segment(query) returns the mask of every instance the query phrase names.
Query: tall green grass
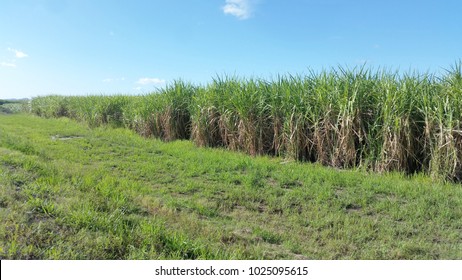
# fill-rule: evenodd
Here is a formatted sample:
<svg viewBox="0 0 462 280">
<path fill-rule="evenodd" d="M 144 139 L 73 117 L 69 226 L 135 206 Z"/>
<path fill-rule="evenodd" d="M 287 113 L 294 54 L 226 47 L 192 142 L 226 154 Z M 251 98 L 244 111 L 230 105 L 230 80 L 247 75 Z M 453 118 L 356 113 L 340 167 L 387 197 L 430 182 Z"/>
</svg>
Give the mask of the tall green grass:
<svg viewBox="0 0 462 280">
<path fill-rule="evenodd" d="M 269 80 L 231 76 L 217 77 L 208 85 L 198 86 L 178 80 L 155 93 L 142 96 L 96 96 L 76 97 L 50 96 L 34 98 L 31 104 L 32 113 L 46 117 L 58 117 L 65 116 L 84 121 L 93 126 L 109 124 L 118 127 L 125 126 L 147 137 L 152 136 L 168 141 L 178 139 L 191 139 L 199 146 L 222 147 L 255 155 L 267 154 L 320 163 L 340 168 L 362 167 L 376 171 L 398 171 L 407 173 L 424 172 L 438 179 L 462 181 L 462 61 L 442 75 L 411 73 L 403 74 L 383 69 L 374 70 L 363 67 L 352 69 L 339 68 L 296 76 L 286 75 Z"/>
</svg>

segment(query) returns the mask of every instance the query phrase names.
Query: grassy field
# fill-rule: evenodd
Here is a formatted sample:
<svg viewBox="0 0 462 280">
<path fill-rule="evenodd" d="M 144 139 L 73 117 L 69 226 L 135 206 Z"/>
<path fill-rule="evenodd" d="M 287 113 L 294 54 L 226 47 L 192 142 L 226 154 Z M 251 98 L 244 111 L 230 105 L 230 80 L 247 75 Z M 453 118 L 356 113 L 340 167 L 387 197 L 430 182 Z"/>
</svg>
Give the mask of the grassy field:
<svg viewBox="0 0 462 280">
<path fill-rule="evenodd" d="M 0 259 L 462 259 L 462 189 L 460 184 L 438 183 L 423 175 L 408 177 L 395 173 L 380 175 L 357 170 L 349 171 L 264 156 L 255 157 L 222 149 L 201 148 L 188 141 L 163 142 L 152 138 L 143 138 L 132 130 L 107 126 L 93 128 L 66 118 L 48 119 L 18 114 L 0 115 Z"/>
</svg>

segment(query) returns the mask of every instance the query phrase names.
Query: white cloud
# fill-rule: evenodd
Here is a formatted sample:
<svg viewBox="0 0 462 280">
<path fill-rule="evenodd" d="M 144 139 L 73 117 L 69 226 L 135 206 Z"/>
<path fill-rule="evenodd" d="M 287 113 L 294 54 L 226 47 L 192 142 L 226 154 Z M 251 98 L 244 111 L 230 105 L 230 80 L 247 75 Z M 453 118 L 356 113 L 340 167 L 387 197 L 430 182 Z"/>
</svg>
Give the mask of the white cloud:
<svg viewBox="0 0 462 280">
<path fill-rule="evenodd" d="M 227 14 L 232 15 L 242 20 L 247 19 L 251 16 L 252 12 L 252 5 L 251 0 L 226 0 L 226 4 L 222 8 L 224 13 Z"/>
<path fill-rule="evenodd" d="M 2 67 L 6 67 L 15 68 L 16 66 L 16 64 L 11 62 L 0 62 L 0 64 Z"/>
<path fill-rule="evenodd" d="M 15 54 L 17 58 L 24 58 L 29 56 L 23 52 L 19 51 L 16 51 Z"/>
<path fill-rule="evenodd" d="M 25 53 L 19 50 L 14 49 L 10 48 L 8 48 L 8 51 L 15 53 L 16 58 L 24 58 L 29 56 Z"/>
<path fill-rule="evenodd" d="M 165 84 L 166 81 L 164 79 L 154 78 L 141 78 L 135 83 L 142 85 L 147 85 L 151 84 L 156 85 L 161 85 Z"/>
</svg>

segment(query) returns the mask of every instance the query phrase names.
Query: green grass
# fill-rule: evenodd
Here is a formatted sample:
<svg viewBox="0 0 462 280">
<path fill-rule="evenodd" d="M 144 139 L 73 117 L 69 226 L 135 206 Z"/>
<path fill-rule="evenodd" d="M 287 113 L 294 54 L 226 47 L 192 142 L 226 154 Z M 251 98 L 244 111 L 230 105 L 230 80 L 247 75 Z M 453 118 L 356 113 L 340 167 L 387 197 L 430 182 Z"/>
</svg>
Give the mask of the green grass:
<svg viewBox="0 0 462 280">
<path fill-rule="evenodd" d="M 108 126 L 92 128 L 67 118 L 49 119 L 17 114 L 0 116 L 0 259 L 462 259 L 462 189 L 460 185 L 436 183 L 423 175 L 407 177 L 398 173 L 379 175 L 357 170 L 348 171 L 325 167 L 317 164 L 286 161 L 281 158 L 255 157 L 222 149 L 199 148 L 189 141 L 173 141 L 166 143 L 152 138 L 146 139 L 127 129 Z"/>
</svg>

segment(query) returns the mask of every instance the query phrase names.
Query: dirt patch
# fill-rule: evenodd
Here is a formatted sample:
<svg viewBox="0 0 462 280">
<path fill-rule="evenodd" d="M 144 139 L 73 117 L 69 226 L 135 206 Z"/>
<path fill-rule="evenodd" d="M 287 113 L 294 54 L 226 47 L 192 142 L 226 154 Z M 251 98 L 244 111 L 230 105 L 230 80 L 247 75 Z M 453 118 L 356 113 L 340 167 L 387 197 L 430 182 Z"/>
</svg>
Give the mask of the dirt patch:
<svg viewBox="0 0 462 280">
<path fill-rule="evenodd" d="M 52 138 L 51 139 L 55 141 L 57 140 L 61 141 L 65 141 L 75 139 L 80 139 L 85 137 L 77 135 L 66 136 L 54 135 L 50 137 Z"/>
<path fill-rule="evenodd" d="M 346 211 L 351 213 L 352 212 L 358 212 L 362 210 L 362 207 L 360 205 L 354 204 L 349 204 L 345 206 L 345 209 Z"/>
</svg>

